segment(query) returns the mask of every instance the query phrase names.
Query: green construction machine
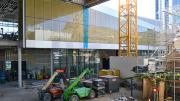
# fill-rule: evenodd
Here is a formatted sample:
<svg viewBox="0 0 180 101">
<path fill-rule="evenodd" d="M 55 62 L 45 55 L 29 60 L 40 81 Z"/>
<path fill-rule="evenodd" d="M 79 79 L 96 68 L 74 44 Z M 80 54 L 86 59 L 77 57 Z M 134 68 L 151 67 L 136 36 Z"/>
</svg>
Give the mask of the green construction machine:
<svg viewBox="0 0 180 101">
<path fill-rule="evenodd" d="M 95 92 L 91 89 L 93 88 L 89 88 L 79 84 L 81 84 L 82 77 L 83 78 L 86 74 L 90 74 L 91 72 L 92 71 L 88 68 L 86 68 L 81 74 L 71 81 L 69 85 L 67 87 L 61 86 L 64 85 L 64 82 L 59 83 L 57 84 L 53 82 L 58 75 L 59 74 L 61 74 L 65 72 L 62 70 L 57 70 L 49 80 L 46 84 L 46 85 L 43 86 L 43 88 L 39 89 L 38 90 L 39 99 L 43 101 L 51 101 L 55 98 L 59 98 L 63 101 L 79 101 L 80 98 L 88 97 L 89 98 L 94 98 L 95 96 Z M 62 76 L 61 78 L 63 78 Z"/>
<path fill-rule="evenodd" d="M 95 92 L 91 89 L 93 88 L 89 88 L 84 86 L 80 86 L 78 85 L 82 79 L 86 74 L 90 74 L 91 72 L 92 71 L 88 68 L 86 68 L 79 76 L 75 78 L 69 86 L 65 89 L 63 93 L 63 97 L 64 101 L 79 101 L 79 98 L 85 98 L 83 97 L 94 98 L 95 96 Z"/>
</svg>

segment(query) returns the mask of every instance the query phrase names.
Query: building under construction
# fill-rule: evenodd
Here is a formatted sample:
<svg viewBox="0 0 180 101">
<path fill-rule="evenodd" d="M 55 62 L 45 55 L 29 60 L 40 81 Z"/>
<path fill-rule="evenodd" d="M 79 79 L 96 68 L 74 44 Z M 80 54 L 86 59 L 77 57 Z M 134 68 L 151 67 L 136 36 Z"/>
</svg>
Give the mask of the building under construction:
<svg viewBox="0 0 180 101">
<path fill-rule="evenodd" d="M 105 100 L 109 101 L 118 99 L 124 101 L 132 98 L 144 101 L 144 100 L 157 101 L 170 100 L 178 101 L 180 98 L 180 86 L 179 82 L 180 76 L 180 56 L 179 49 L 180 45 L 179 32 L 179 19 L 180 13 L 178 9 L 180 8 L 180 2 L 177 0 L 149 0 L 147 1 L 139 0 L 58 0 L 2 0 L 0 3 L 0 88 L 5 88 L 0 91 L 0 101 L 3 94 L 2 101 L 6 101 L 10 98 L 22 101 L 23 97 L 16 98 L 16 93 L 13 93 L 6 96 L 6 92 L 12 87 L 18 88 L 18 90 L 24 88 L 34 88 L 45 85 L 41 98 L 43 101 L 51 101 L 46 99 L 55 97 L 54 92 L 50 93 L 54 88 L 54 82 L 59 80 L 55 76 L 70 80 L 71 81 L 65 83 L 65 89 L 61 90 L 65 93 L 57 95 L 55 96 L 63 95 L 65 96 L 64 100 L 72 100 L 70 95 L 77 90 L 74 89 L 82 86 L 94 91 L 96 96 L 103 95 L 106 96 L 96 100 Z M 76 98 L 81 99 L 80 93 L 76 91 L 74 99 L 78 101 Z M 32 101 L 39 98 L 31 96 L 33 98 L 27 97 L 27 101 Z M 98 88 L 100 83 L 105 89 L 98 90 L 92 87 Z M 63 75 L 57 76 L 59 70 L 63 70 Z M 73 78 L 78 81 L 74 84 L 71 80 Z M 28 90 L 24 90 L 24 94 L 30 94 Z M 93 73 L 83 72 L 88 69 Z M 145 15 L 152 15 L 153 17 L 149 18 Z M 88 77 L 85 76 L 86 73 L 92 75 Z M 57 85 L 55 91 L 60 90 Z M 73 84 L 73 86 L 67 86 L 66 84 Z M 111 97 L 109 93 L 114 93 Z M 113 82 L 114 78 L 118 80 Z M 91 77 L 94 79 L 86 79 Z M 50 97 L 45 95 L 50 94 Z M 148 12 L 152 14 L 144 13 Z"/>
</svg>

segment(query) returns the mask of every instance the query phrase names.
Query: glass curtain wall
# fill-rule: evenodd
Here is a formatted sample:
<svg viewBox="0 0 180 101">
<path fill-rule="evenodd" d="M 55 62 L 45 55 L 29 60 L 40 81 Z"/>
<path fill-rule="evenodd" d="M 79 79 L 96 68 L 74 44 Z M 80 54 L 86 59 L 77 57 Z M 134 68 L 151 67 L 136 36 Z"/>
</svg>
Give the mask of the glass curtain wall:
<svg viewBox="0 0 180 101">
<path fill-rule="evenodd" d="M 104 43 L 117 44 L 118 42 L 118 18 L 101 12 L 93 9 L 89 8 L 87 12 L 81 5 L 67 3 L 62 0 L 26 0 L 26 39 L 29 40 L 53 41 L 77 42 L 83 42 L 84 38 L 84 34 L 88 34 L 88 42 L 91 43 Z M 144 37 L 144 35 L 148 35 L 151 33 L 152 37 L 157 37 L 154 35 L 158 34 L 156 31 L 152 32 L 147 31 L 148 28 L 145 28 L 141 26 L 140 25 L 138 29 L 139 33 L 139 43 L 142 45 L 147 45 L 148 43 Z M 155 38 L 153 38 L 148 38 L 148 40 L 151 40 Z M 151 42 L 150 44 L 154 44 L 153 41 L 148 41 Z M 85 28 L 87 28 L 88 25 L 88 29 L 86 32 Z M 84 18 L 88 16 L 88 20 Z M 151 22 L 151 20 L 150 20 L 146 22 Z"/>
<path fill-rule="evenodd" d="M 90 43 L 104 43 L 117 44 L 118 42 L 118 18 L 110 15 L 111 14 L 106 14 L 99 11 L 98 11 L 91 9 L 89 11 L 89 20 L 88 39 Z"/>
<path fill-rule="evenodd" d="M 54 70 L 59 69 L 64 69 L 66 73 L 65 73 L 67 77 L 73 77 L 78 75 L 86 68 L 91 68 L 95 74 L 96 73 L 97 73 L 99 69 L 100 64 L 100 60 L 98 51 L 96 50 L 97 51 L 91 50 L 76 50 L 60 49 L 54 49 L 53 52 L 53 66 Z"/>
<path fill-rule="evenodd" d="M 84 10 L 82 6 L 74 4 L 66 3 L 62 0 L 26 0 L 26 39 L 29 40 L 51 41 L 56 41 L 77 42 L 83 42 L 84 34 L 84 33 L 88 33 L 88 38 L 89 42 L 94 43 L 116 43 L 118 42 L 117 33 L 117 18 L 114 17 L 100 12 L 92 9 L 88 9 L 88 13 L 87 16 L 89 16 L 88 22 L 85 23 L 83 17 L 87 17 L 84 15 L 83 10 Z M 89 32 L 84 32 L 84 27 L 87 27 L 85 24 L 88 24 L 88 29 L 87 31 Z"/>
<path fill-rule="evenodd" d="M 75 41 L 81 42 L 83 39 L 83 24 L 82 7 L 79 5 L 66 3 L 61 0 L 26 0 L 26 39 L 29 40 L 57 41 Z"/>
</svg>

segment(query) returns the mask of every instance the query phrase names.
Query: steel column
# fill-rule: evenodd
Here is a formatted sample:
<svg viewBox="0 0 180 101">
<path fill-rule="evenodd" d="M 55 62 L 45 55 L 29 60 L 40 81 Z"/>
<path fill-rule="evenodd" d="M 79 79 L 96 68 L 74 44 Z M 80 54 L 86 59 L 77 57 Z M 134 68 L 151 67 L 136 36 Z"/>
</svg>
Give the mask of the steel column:
<svg viewBox="0 0 180 101">
<path fill-rule="evenodd" d="M 50 68 L 51 76 L 52 76 L 54 71 L 53 70 L 53 49 L 51 49 L 50 54 L 50 63 L 51 67 Z"/>
<path fill-rule="evenodd" d="M 21 47 L 18 47 L 18 84 L 19 88 L 22 88 L 22 54 Z"/>
</svg>

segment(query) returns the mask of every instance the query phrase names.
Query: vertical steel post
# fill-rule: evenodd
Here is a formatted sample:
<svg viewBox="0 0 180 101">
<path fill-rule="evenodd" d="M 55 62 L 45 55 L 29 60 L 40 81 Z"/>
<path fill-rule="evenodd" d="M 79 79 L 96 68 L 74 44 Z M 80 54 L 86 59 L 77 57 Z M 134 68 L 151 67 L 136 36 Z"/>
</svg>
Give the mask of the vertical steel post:
<svg viewBox="0 0 180 101">
<path fill-rule="evenodd" d="M 120 25 L 121 22 L 120 17 L 121 17 L 120 13 L 121 15 L 120 11 L 120 7 L 121 3 L 120 5 L 120 0 L 118 0 L 118 39 L 119 43 L 118 41 L 119 46 L 118 55 L 121 56 L 122 54 L 121 43 L 121 39 L 120 36 L 121 38 Z"/>
<path fill-rule="evenodd" d="M 21 47 L 18 47 L 18 84 L 19 88 L 22 88 L 22 54 Z"/>
<path fill-rule="evenodd" d="M 53 50 L 51 48 L 50 57 L 50 66 L 51 64 L 50 68 L 51 72 L 50 70 L 51 73 L 51 77 L 52 76 L 54 71 L 53 70 Z"/>
</svg>

